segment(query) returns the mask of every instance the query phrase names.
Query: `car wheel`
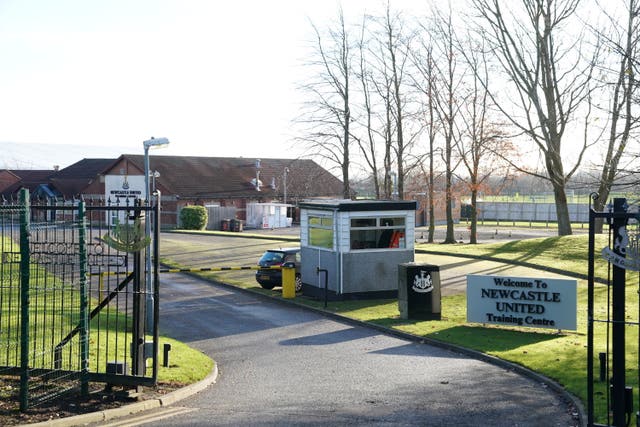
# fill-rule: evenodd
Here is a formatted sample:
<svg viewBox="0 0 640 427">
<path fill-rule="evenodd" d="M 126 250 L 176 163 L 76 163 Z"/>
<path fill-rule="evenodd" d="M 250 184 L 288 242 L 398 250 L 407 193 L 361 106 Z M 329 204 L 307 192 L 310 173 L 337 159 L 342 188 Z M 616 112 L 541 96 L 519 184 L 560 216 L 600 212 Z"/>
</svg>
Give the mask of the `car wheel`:
<svg viewBox="0 0 640 427">
<path fill-rule="evenodd" d="M 263 289 L 265 289 L 269 290 L 273 289 L 275 285 L 271 284 L 260 284 Z"/>
<path fill-rule="evenodd" d="M 300 273 L 295 276 L 295 292 L 300 292 L 302 289 L 302 281 Z"/>
</svg>

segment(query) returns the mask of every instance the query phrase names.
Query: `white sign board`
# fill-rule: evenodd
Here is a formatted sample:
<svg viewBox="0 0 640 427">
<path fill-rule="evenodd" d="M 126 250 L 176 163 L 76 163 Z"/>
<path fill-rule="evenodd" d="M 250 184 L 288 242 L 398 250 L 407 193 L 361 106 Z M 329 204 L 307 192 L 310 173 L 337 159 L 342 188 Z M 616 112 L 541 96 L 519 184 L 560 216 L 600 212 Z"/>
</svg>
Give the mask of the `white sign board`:
<svg viewBox="0 0 640 427">
<path fill-rule="evenodd" d="M 143 199 L 145 196 L 145 183 L 143 175 L 136 175 L 132 176 L 126 175 L 105 175 L 105 200 L 109 200 L 114 204 L 126 205 L 128 199 L 129 206 L 133 205 L 137 198 Z"/>
<path fill-rule="evenodd" d="M 105 175 L 105 200 L 114 205 L 121 206 L 134 206 L 136 199 L 144 199 L 146 191 L 144 176 L 140 175 L 128 176 L 130 175 Z M 121 224 L 125 221 L 125 212 L 112 212 L 112 216 L 108 223 L 114 226 L 116 217 Z"/>
<path fill-rule="evenodd" d="M 530 278 L 503 276 L 467 275 L 467 322 L 488 323 L 509 326 L 517 326 L 572 330 L 577 330 L 577 280 L 546 278 Z"/>
</svg>

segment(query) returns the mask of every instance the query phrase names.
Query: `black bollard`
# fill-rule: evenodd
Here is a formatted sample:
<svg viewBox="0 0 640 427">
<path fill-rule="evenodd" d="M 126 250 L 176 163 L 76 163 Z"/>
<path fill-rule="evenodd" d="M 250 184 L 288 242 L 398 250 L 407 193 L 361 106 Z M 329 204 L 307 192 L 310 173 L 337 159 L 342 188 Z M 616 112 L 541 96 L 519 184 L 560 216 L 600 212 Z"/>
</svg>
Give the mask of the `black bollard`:
<svg viewBox="0 0 640 427">
<path fill-rule="evenodd" d="M 600 353 L 599 354 L 599 378 L 600 382 L 604 382 L 606 378 L 606 353 L 602 352 Z"/>
<path fill-rule="evenodd" d="M 171 344 L 167 343 L 166 342 L 163 346 L 163 367 L 168 367 L 169 365 L 169 353 L 171 350 Z"/>
</svg>

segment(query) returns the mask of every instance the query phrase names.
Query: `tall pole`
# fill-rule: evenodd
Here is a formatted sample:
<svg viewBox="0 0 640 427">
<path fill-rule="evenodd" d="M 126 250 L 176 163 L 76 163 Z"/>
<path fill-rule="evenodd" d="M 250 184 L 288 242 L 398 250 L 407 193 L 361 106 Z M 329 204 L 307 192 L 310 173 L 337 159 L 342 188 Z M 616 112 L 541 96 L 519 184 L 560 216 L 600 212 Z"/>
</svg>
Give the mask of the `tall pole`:
<svg viewBox="0 0 640 427">
<path fill-rule="evenodd" d="M 28 409 L 29 403 L 29 369 L 30 339 L 29 335 L 30 325 L 29 309 L 30 301 L 30 253 L 29 249 L 30 241 L 30 202 L 28 189 L 20 189 L 20 265 L 20 310 L 21 308 L 20 320 L 20 411 L 24 412 Z"/>
<path fill-rule="evenodd" d="M 284 177 L 283 184 L 284 190 L 283 203 L 286 204 L 287 202 L 287 174 L 289 171 L 290 170 L 286 167 L 285 166 L 284 173 Z"/>
<path fill-rule="evenodd" d="M 143 142 L 144 154 L 145 196 L 147 209 L 145 213 L 145 237 L 153 241 L 151 234 L 151 202 L 150 179 L 149 150 L 152 147 L 158 148 L 169 145 L 169 140 L 166 138 L 152 138 Z M 154 315 L 154 302 L 152 281 L 151 270 L 151 241 L 145 251 L 145 273 L 146 311 L 147 328 L 149 331 L 153 327 Z"/>
<path fill-rule="evenodd" d="M 625 344 L 625 317 L 626 269 L 614 264 L 612 270 L 612 309 L 613 313 L 612 334 L 612 345 L 613 349 L 612 362 L 612 370 L 613 374 L 611 395 L 613 414 L 613 426 L 626 426 L 625 417 L 626 412 L 625 401 L 626 372 L 625 355 L 626 351 Z M 614 217 L 613 221 L 614 235 L 613 242 L 624 242 L 626 238 L 626 231 L 627 219 L 624 215 L 627 211 L 628 206 L 625 198 L 614 198 L 613 203 Z M 626 247 L 620 246 L 613 248 L 615 254 L 621 258 L 625 258 Z"/>
<path fill-rule="evenodd" d="M 145 274 L 146 310 L 147 330 L 153 327 L 154 303 L 152 290 L 151 271 L 151 249 L 149 245 L 145 251 Z M 144 161 L 145 187 L 146 191 L 145 195 L 146 205 L 149 209 L 151 207 L 150 190 L 150 184 L 149 175 L 150 171 L 149 158 L 149 145 L 144 143 Z M 147 238 L 151 238 L 151 211 L 147 210 L 145 213 L 145 235 Z"/>
</svg>

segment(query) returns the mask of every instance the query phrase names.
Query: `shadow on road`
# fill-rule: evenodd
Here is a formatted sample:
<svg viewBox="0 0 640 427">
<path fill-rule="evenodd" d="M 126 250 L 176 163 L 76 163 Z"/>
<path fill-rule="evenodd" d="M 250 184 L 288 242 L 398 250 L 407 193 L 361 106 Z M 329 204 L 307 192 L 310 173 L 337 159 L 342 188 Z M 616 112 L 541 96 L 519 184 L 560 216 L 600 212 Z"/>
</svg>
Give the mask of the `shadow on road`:
<svg viewBox="0 0 640 427">
<path fill-rule="evenodd" d="M 286 346 L 299 345 L 307 345 L 311 346 L 316 345 L 330 345 L 374 336 L 380 334 L 376 331 L 367 331 L 362 328 L 357 329 L 353 328 L 347 329 L 303 337 L 300 337 L 282 341 L 278 344 Z"/>
</svg>

